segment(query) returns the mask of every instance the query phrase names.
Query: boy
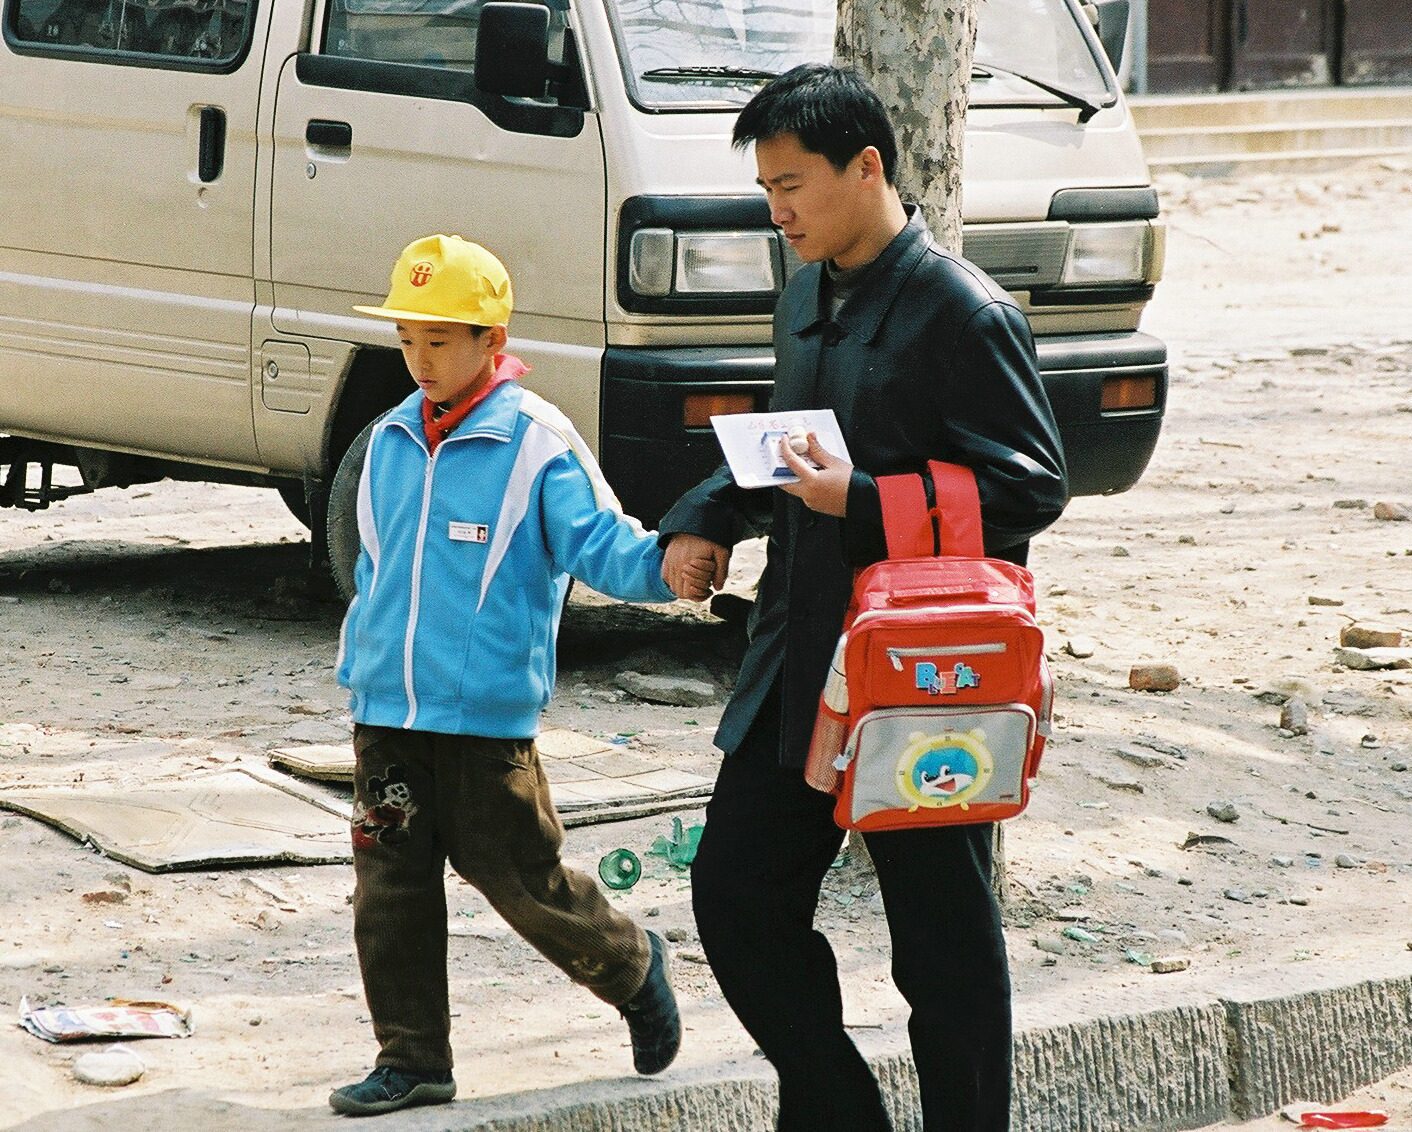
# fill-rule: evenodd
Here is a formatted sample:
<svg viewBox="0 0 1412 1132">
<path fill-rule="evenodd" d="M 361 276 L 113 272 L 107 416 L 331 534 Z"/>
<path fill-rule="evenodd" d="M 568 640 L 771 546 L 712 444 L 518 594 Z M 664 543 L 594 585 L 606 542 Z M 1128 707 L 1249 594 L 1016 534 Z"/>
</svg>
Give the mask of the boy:
<svg viewBox="0 0 1412 1132">
<path fill-rule="evenodd" d="M 508 273 L 492 253 L 459 237 L 436 235 L 410 243 L 394 268 L 386 303 L 363 313 L 396 320 L 404 358 L 419 389 L 383 418 L 371 435 L 359 491 L 360 556 L 355 570 L 356 592 L 341 632 L 337 679 L 351 691 L 356 759 L 354 813 L 354 929 L 364 987 L 380 1052 L 368 1079 L 334 1090 L 329 1103 L 340 1114 L 367 1115 L 454 1099 L 446 955 L 445 861 L 478 889 L 517 932 L 579 984 L 620 1010 L 628 1022 L 636 1070 L 649 1075 L 667 1068 L 680 1046 L 680 1024 L 663 942 L 611 908 L 591 878 L 565 868 L 559 859 L 563 834 L 532 739 L 554 683 L 556 632 L 570 574 L 624 601 L 669 601 L 656 539 L 623 513 L 586 446 L 563 414 L 516 383 L 527 367 L 503 350 L 513 298 Z"/>
</svg>

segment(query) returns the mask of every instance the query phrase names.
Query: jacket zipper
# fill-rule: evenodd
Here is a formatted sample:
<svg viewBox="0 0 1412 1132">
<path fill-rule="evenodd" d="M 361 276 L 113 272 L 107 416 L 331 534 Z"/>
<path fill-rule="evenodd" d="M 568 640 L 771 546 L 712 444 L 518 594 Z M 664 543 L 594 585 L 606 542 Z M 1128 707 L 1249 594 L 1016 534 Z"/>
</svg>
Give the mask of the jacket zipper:
<svg viewBox="0 0 1412 1132">
<path fill-rule="evenodd" d="M 404 724 L 404 728 L 412 728 L 417 714 L 417 706 L 413 676 L 414 638 L 419 611 L 421 574 L 435 463 L 441 446 L 431 453 L 424 477 L 423 495 L 411 575 L 411 590 L 408 623 L 404 646 L 404 681 L 409 710 Z"/>
</svg>

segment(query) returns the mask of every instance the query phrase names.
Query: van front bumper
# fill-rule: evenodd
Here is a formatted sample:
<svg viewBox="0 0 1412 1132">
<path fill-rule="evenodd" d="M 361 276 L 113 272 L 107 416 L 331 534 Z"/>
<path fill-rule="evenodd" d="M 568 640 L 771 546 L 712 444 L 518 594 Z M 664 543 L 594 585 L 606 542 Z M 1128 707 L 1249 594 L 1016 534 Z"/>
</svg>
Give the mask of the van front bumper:
<svg viewBox="0 0 1412 1132">
<path fill-rule="evenodd" d="M 652 527 L 684 491 L 697 484 L 723 462 L 719 446 L 711 428 L 686 428 L 683 422 L 683 404 L 687 394 L 750 394 L 756 411 L 766 411 L 772 385 L 773 353 L 768 346 L 749 347 L 609 347 L 603 356 L 600 463 L 626 511 Z M 1066 453 L 1072 495 L 1108 494 L 1128 489 L 1140 478 L 1155 448 L 1165 408 L 1168 375 L 1166 345 L 1149 335 L 1135 332 L 1039 338 L 1036 342 L 1042 378 L 1055 413 Z M 1151 408 L 1105 411 L 1101 408 L 1104 380 L 1115 377 L 1151 377 L 1156 398 Z"/>
<path fill-rule="evenodd" d="M 1139 332 L 1038 337 L 1036 343 L 1040 371 L 1060 432 L 1065 452 L 1071 496 L 1110 494 L 1127 490 L 1140 479 L 1157 444 L 1165 409 L 1168 383 L 1167 349 L 1163 341 Z M 1119 378 L 1148 378 L 1153 382 L 1154 399 L 1150 407 L 1105 411 L 1102 407 L 1104 382 Z"/>
</svg>

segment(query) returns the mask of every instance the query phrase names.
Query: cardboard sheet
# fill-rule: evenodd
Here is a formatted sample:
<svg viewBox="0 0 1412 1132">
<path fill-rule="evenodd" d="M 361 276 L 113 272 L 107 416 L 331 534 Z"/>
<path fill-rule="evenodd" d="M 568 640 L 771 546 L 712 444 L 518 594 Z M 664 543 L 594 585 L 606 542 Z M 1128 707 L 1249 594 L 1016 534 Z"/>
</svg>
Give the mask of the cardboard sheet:
<svg viewBox="0 0 1412 1132">
<path fill-rule="evenodd" d="M 351 845 L 347 819 L 239 771 L 229 770 L 134 790 L 117 790 L 96 785 L 65 789 L 9 790 L 0 794 L 0 807 L 36 818 L 98 848 L 112 858 L 151 873 L 257 863 L 345 863 L 351 861 Z"/>
<path fill-rule="evenodd" d="M 670 756 L 641 753 L 564 728 L 543 730 L 536 742 L 556 806 L 568 826 L 645 815 L 681 807 L 681 803 L 707 798 L 712 791 L 713 780 L 670 767 Z M 310 745 L 281 747 L 270 752 L 270 765 L 295 775 L 327 782 L 352 783 L 354 761 L 351 746 Z"/>
</svg>

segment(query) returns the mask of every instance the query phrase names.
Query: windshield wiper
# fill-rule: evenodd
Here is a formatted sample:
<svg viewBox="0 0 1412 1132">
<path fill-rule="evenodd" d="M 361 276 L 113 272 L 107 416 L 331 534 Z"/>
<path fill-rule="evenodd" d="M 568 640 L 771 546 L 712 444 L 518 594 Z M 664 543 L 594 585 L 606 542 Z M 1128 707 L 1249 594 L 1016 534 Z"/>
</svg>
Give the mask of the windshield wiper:
<svg viewBox="0 0 1412 1132">
<path fill-rule="evenodd" d="M 702 65 L 656 68 L 642 73 L 641 78 L 654 79 L 717 82 L 728 83 L 763 82 L 777 77 L 778 72 L 745 67 L 726 65 Z"/>
<path fill-rule="evenodd" d="M 1058 98 L 1067 105 L 1080 109 L 1078 122 L 1084 123 L 1099 111 L 1116 103 L 1116 95 L 1100 104 L 1085 96 L 1054 85 L 1037 78 L 987 62 L 983 63 L 973 63 L 971 74 L 973 78 L 991 78 L 998 74 L 1018 79 Z"/>
</svg>

